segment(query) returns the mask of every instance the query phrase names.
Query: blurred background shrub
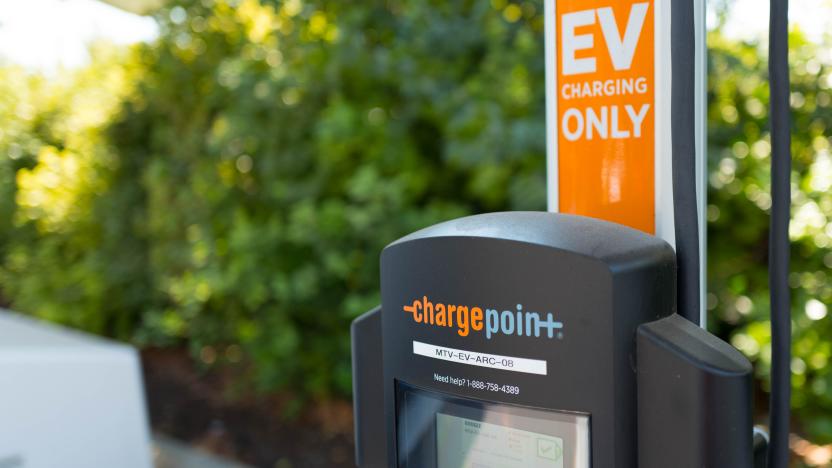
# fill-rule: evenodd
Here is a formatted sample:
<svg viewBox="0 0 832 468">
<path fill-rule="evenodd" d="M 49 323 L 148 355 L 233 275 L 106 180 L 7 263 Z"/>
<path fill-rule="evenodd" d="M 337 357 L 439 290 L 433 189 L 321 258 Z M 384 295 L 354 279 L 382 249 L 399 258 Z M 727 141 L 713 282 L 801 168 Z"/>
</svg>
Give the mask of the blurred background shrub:
<svg viewBox="0 0 832 468">
<path fill-rule="evenodd" d="M 545 209 L 545 122 L 542 3 L 501 0 L 444 2 L 422 0 L 346 2 L 322 1 L 203 1 L 175 3 L 156 15 L 162 31 L 157 41 L 127 48 L 96 47 L 91 65 L 50 81 L 8 65 L 0 68 L 0 195 L 0 281 L 3 297 L 17 310 L 145 346 L 187 346 L 201 364 L 236 366 L 262 391 L 284 390 L 309 397 L 346 397 L 350 391 L 349 322 L 378 303 L 378 253 L 389 242 L 406 233 L 449 218 L 485 211 Z M 768 98 L 766 60 L 759 44 L 725 39 L 718 26 L 709 36 L 709 325 L 755 361 L 761 390 L 765 390 L 770 358 L 766 267 L 769 196 Z M 832 158 L 830 150 L 832 71 L 829 58 L 796 30 L 792 33 L 794 152 L 793 266 L 795 353 L 793 365 L 798 428 L 817 442 L 832 443 L 832 320 L 826 315 L 832 292 L 826 271 L 832 264 Z"/>
<path fill-rule="evenodd" d="M 768 282 L 768 211 L 770 207 L 770 141 L 769 134 L 767 60 L 758 44 L 734 43 L 725 40 L 716 32 L 709 37 L 709 203 L 707 215 L 709 223 L 709 284 L 708 307 L 712 312 L 710 325 L 753 360 L 762 388 L 767 389 L 771 350 L 770 346 Z M 829 365 L 832 349 L 832 324 L 826 309 L 832 302 L 832 277 L 827 272 L 832 265 L 832 164 L 830 152 L 832 120 L 832 68 L 823 48 L 811 43 L 796 30 L 790 36 L 792 93 L 791 97 L 793 126 L 792 219 L 790 234 L 792 242 L 792 266 L 794 353 L 792 364 L 794 394 L 792 403 L 800 422 L 799 427 L 823 443 L 832 443 L 832 369 Z"/>
<path fill-rule="evenodd" d="M 366 2 L 359 8 L 337 2 L 263 2 L 246 0 L 233 7 L 225 2 L 196 2 L 174 6 L 159 16 L 162 30 L 159 42 L 130 50 L 124 66 L 100 56 L 65 88 L 47 89 L 52 98 L 19 96 L 33 115 L 18 120 L 27 145 L 19 158 L 9 158 L 2 190 L 9 225 L 3 269 L 3 291 L 15 308 L 79 327 L 153 346 L 186 343 L 205 364 L 246 361 L 253 379 L 264 391 L 288 387 L 312 396 L 350 393 L 349 321 L 378 303 L 378 253 L 386 244 L 404 234 L 439 221 L 471 213 L 507 209 L 543 209 L 545 196 L 542 19 L 534 5 L 507 15 L 485 2 L 461 2 L 437 9 L 431 2 Z M 3 139 L 21 144 L 21 137 L 9 134 Z"/>
</svg>

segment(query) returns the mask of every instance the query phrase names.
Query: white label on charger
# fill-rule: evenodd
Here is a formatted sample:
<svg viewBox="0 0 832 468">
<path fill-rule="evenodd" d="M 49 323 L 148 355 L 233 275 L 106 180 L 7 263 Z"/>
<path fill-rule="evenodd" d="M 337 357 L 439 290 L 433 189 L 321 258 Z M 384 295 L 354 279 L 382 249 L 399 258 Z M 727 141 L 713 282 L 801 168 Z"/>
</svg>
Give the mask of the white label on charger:
<svg viewBox="0 0 832 468">
<path fill-rule="evenodd" d="M 491 354 L 445 347 L 425 343 L 413 340 L 413 354 L 446 361 L 470 365 L 510 371 L 540 375 L 547 375 L 547 361 L 541 360 Z"/>
</svg>

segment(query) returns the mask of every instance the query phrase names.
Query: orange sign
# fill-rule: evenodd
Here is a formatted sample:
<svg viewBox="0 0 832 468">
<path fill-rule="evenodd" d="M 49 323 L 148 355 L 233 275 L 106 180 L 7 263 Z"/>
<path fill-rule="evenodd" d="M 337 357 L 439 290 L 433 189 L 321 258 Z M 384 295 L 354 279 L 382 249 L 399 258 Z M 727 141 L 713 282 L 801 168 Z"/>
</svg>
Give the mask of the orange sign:
<svg viewBox="0 0 832 468">
<path fill-rule="evenodd" d="M 558 211 L 600 218 L 620 223 L 651 233 L 655 232 L 655 165 L 654 30 L 654 1 L 602 0 L 556 0 L 556 51 Z"/>
</svg>

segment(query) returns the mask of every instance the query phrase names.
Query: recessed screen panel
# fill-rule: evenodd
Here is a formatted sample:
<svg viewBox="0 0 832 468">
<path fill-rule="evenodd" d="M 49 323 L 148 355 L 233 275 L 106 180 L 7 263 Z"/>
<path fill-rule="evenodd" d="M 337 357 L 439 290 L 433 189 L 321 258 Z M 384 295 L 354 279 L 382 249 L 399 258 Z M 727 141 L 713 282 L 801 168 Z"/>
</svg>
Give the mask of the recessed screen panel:
<svg viewBox="0 0 832 468">
<path fill-rule="evenodd" d="M 455 397 L 444 393 L 421 389 L 399 382 L 397 388 L 398 459 L 400 467 L 441 468 L 589 468 L 589 416 L 585 414 L 543 410 Z"/>
<path fill-rule="evenodd" d="M 516 429 L 512 427 L 438 413 L 436 417 L 437 429 L 437 468 L 485 467 L 498 466 L 502 468 L 564 468 L 563 451 L 564 439 L 540 433 Z"/>
</svg>

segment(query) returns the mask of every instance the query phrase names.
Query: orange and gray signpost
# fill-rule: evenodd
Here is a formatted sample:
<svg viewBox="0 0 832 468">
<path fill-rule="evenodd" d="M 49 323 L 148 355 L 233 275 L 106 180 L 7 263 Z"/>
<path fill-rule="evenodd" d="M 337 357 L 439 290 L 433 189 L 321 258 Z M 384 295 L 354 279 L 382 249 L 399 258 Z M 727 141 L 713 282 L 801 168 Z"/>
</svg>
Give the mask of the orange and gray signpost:
<svg viewBox="0 0 832 468">
<path fill-rule="evenodd" d="M 675 246 L 672 170 L 671 49 L 671 7 L 681 3 L 669 0 L 547 0 L 546 7 L 547 164 L 549 211 L 584 215 L 624 224 L 658 236 Z M 690 98 L 695 112 L 696 169 L 695 174 L 698 206 L 702 301 L 704 305 L 705 233 L 705 88 L 706 68 L 705 51 L 704 0 L 692 0 L 695 21 L 694 95 Z M 704 324 L 704 306 L 700 315 Z"/>
</svg>

